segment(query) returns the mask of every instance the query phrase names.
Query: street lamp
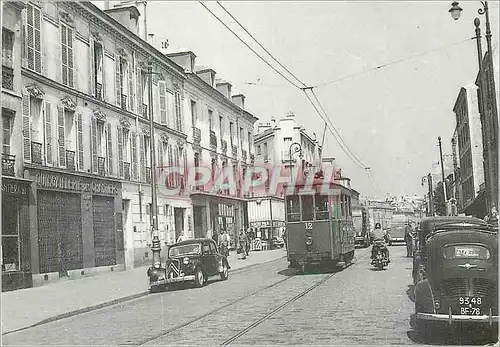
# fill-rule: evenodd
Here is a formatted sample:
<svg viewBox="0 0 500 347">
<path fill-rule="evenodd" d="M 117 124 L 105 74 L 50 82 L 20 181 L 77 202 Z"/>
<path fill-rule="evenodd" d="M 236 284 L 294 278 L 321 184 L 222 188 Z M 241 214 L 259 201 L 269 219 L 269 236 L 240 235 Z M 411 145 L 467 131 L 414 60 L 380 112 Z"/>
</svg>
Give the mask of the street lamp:
<svg viewBox="0 0 500 347">
<path fill-rule="evenodd" d="M 481 45 L 480 18 L 474 18 L 479 69 L 478 79 L 481 105 L 480 110 L 483 126 L 483 139 L 486 149 L 486 155 L 485 157 L 487 173 L 487 204 L 488 215 L 497 205 L 497 186 L 498 168 L 498 163 L 496 159 L 497 149 L 498 113 L 496 99 L 495 79 L 493 63 L 491 37 L 492 37 L 490 25 L 488 1 L 481 1 L 482 7 L 478 11 L 478 15 L 485 15 L 486 23 L 486 34 L 488 58 L 486 59 L 488 74 L 484 75 L 483 56 Z M 460 16 L 462 10 L 459 6 L 458 2 L 454 1 L 449 11 L 453 19 L 457 20 Z"/>
<path fill-rule="evenodd" d="M 302 159 L 303 155 L 302 148 L 300 144 L 296 142 L 295 142 L 291 144 L 289 148 L 289 156 L 291 164 L 293 162 L 293 158 L 292 155 L 296 153 L 299 153 L 299 158 Z"/>
</svg>

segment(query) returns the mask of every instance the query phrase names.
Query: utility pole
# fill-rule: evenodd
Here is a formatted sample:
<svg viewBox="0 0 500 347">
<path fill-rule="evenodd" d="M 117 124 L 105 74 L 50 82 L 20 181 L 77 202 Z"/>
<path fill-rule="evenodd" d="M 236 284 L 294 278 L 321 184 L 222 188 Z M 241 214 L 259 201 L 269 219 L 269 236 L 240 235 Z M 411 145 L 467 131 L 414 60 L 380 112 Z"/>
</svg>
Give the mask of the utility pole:
<svg viewBox="0 0 500 347">
<path fill-rule="evenodd" d="M 442 148 L 441 137 L 438 137 L 438 140 L 440 155 L 441 168 L 442 180 L 443 189 L 445 206 L 446 211 L 446 215 L 448 214 L 447 211 L 447 198 L 446 185 L 444 169 L 443 157 L 442 152 Z"/>
<path fill-rule="evenodd" d="M 150 60 L 148 63 L 148 101 L 150 137 L 150 147 L 151 169 L 151 180 L 152 202 L 151 213 L 153 217 L 152 234 L 154 238 L 158 238 L 158 216 L 157 212 L 156 171 L 155 144 L 154 130 L 153 111 L 153 103 L 152 80 L 153 74 L 152 67 L 152 63 Z"/>
</svg>

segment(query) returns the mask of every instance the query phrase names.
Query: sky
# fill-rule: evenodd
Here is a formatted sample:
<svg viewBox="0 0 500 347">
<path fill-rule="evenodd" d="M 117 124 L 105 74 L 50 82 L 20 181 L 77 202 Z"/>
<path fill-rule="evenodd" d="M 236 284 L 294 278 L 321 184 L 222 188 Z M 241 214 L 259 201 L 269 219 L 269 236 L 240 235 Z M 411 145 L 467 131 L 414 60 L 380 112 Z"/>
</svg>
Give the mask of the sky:
<svg viewBox="0 0 500 347">
<path fill-rule="evenodd" d="M 427 187 L 421 185 L 421 178 L 431 171 L 438 180 L 440 176 L 438 136 L 442 137 L 447 173 L 451 173 L 451 139 L 455 126 L 453 107 L 461 87 L 474 82 L 478 66 L 475 40 L 463 41 L 475 35 L 473 21 L 476 16 L 482 20 L 483 48 L 486 49 L 484 18 L 476 13 L 481 5 L 479 1 L 459 1 L 463 11 L 459 20 L 453 20 L 448 12 L 451 1 L 348 2 L 336 1 L 278 1 L 222 1 L 223 6 L 269 51 L 308 86 L 335 80 L 411 56 L 417 56 L 382 68 L 314 89 L 330 118 L 351 150 L 372 172 L 376 184 L 370 180 L 365 171 L 354 164 L 342 151 L 332 135 L 327 132 L 324 155 L 334 157 L 343 174 L 351 178 L 351 186 L 365 196 L 382 196 L 425 195 Z M 305 126 L 308 132 L 322 135 L 324 123 L 301 91 L 293 87 L 257 57 L 199 3 L 195 1 L 148 1 L 148 32 L 154 34 L 155 44 L 159 46 L 161 40 L 168 39 L 171 51 L 191 50 L 197 55 L 196 64 L 213 68 L 218 76 L 233 83 L 233 92 L 246 94 L 245 108 L 263 122 L 284 117 L 290 111 L 294 112 L 299 123 Z M 252 41 L 215 2 L 204 2 L 208 7 L 239 33 L 248 42 Z M 490 18 L 494 44 L 498 42 L 499 2 L 490 0 Z M 244 82 L 259 83 L 250 86 Z"/>
</svg>

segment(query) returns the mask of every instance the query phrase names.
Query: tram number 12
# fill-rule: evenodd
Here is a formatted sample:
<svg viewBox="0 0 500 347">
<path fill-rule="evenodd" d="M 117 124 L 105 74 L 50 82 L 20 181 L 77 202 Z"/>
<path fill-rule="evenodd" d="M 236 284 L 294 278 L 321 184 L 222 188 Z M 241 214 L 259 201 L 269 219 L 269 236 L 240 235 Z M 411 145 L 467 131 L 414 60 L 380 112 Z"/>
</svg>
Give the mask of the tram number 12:
<svg viewBox="0 0 500 347">
<path fill-rule="evenodd" d="M 311 222 L 306 222 L 305 225 L 305 229 L 308 230 L 312 230 L 313 228 L 313 223 Z"/>
</svg>

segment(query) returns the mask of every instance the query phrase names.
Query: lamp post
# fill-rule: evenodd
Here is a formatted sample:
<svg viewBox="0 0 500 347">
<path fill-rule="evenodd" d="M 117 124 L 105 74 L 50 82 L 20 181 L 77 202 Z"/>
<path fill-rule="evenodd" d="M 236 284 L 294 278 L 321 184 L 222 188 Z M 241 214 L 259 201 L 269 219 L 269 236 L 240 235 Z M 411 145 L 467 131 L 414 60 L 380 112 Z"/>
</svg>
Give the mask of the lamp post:
<svg viewBox="0 0 500 347">
<path fill-rule="evenodd" d="M 478 9 L 479 15 L 485 15 L 486 23 L 487 59 L 486 57 L 487 69 L 487 75 L 485 75 L 481 42 L 480 21 L 478 17 L 474 19 L 479 67 L 479 85 L 481 100 L 481 104 L 480 111 L 483 122 L 483 139 L 486 149 L 485 161 L 486 161 L 485 169 L 487 170 L 487 195 L 486 203 L 488 215 L 498 206 L 497 185 L 498 170 L 497 151 L 498 113 L 496 101 L 496 93 L 494 75 L 491 38 L 492 37 L 490 25 L 488 1 L 481 1 L 482 8 Z M 454 20 L 458 20 L 462 10 L 458 2 L 454 1 L 449 12 Z"/>
</svg>

